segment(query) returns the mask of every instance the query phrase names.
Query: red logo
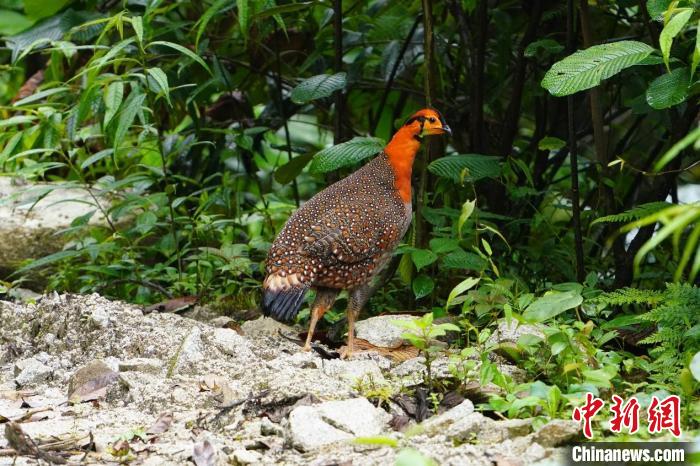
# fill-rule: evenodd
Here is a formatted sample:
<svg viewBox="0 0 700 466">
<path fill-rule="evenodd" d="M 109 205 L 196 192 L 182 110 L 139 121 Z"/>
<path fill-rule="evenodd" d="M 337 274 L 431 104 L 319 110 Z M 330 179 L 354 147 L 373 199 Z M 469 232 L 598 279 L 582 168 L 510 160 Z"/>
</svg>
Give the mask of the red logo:
<svg viewBox="0 0 700 466">
<path fill-rule="evenodd" d="M 576 407 L 573 412 L 572 418 L 576 421 L 584 420 L 583 433 L 586 438 L 592 438 L 592 432 L 591 423 L 592 419 L 604 405 L 604 401 L 602 399 L 594 397 L 592 393 L 586 393 L 586 403 L 581 407 Z"/>
<path fill-rule="evenodd" d="M 649 433 L 658 433 L 663 430 L 667 430 L 677 437 L 681 436 L 680 417 L 680 399 L 677 395 L 672 395 L 660 402 L 657 396 L 652 396 L 652 400 L 648 410 L 648 417 L 649 421 L 648 430 Z"/>
<path fill-rule="evenodd" d="M 632 398 L 625 404 L 623 399 L 617 395 L 613 395 L 612 398 L 614 404 L 610 408 L 613 414 L 613 417 L 610 422 L 610 431 L 620 433 L 623 426 L 629 429 L 629 433 L 633 434 L 637 432 L 639 428 L 639 414 L 640 406 L 636 398 Z"/>
</svg>

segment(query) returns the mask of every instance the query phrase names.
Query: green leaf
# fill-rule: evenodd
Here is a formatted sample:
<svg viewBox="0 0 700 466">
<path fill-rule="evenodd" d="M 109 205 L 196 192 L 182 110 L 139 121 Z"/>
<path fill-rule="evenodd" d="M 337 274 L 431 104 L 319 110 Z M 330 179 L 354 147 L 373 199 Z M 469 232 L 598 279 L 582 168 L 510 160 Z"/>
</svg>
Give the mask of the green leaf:
<svg viewBox="0 0 700 466">
<path fill-rule="evenodd" d="M 24 273 L 30 270 L 41 267 L 45 267 L 52 264 L 62 260 L 79 256 L 85 251 L 81 250 L 66 250 L 54 253 L 32 261 L 26 265 L 18 269 L 15 273 L 20 274 Z"/>
<path fill-rule="evenodd" d="M 157 84 L 160 90 L 164 95 L 168 103 L 168 104 L 172 106 L 170 99 L 168 79 L 164 71 L 161 68 L 155 67 L 153 68 L 148 68 L 146 71 L 148 75 L 152 77 Z"/>
<path fill-rule="evenodd" d="M 471 270 L 479 272 L 483 271 L 488 266 L 488 262 L 477 254 L 459 249 L 458 250 L 450 253 L 442 259 L 443 266 L 447 269 L 452 269 Z"/>
<path fill-rule="evenodd" d="M 532 302 L 524 311 L 523 317 L 526 321 L 535 323 L 542 322 L 570 309 L 577 307 L 583 302 L 583 298 L 580 293 L 573 291 L 565 292 L 550 292 Z"/>
<path fill-rule="evenodd" d="M 646 3 L 646 7 L 648 12 L 651 19 L 657 21 L 662 21 L 664 13 L 668 8 L 673 0 L 648 0 Z"/>
<path fill-rule="evenodd" d="M 659 39 L 659 43 L 663 58 L 667 68 L 670 72 L 669 60 L 670 62 L 670 51 L 675 37 L 679 34 L 690 18 L 694 10 L 688 8 L 676 10 L 677 12 L 668 22 L 660 34 Z"/>
<path fill-rule="evenodd" d="M 49 42 L 62 39 L 64 34 L 73 27 L 83 23 L 96 16 L 94 14 L 82 11 L 78 12 L 69 9 L 61 13 L 50 17 L 41 21 L 30 28 L 16 35 L 6 38 L 6 46 L 12 51 L 12 61 L 15 62 L 22 53 L 27 53 L 40 44 L 48 44 Z M 37 0 L 43 2 L 45 0 Z"/>
<path fill-rule="evenodd" d="M 35 20 L 48 17 L 53 15 L 73 1 L 71 0 L 24 0 L 24 8 L 28 17 Z"/>
<path fill-rule="evenodd" d="M 442 254 L 446 253 L 451 252 L 459 248 L 459 241 L 455 239 L 449 238 L 432 238 L 429 243 L 431 250 L 437 254 Z"/>
<path fill-rule="evenodd" d="M 463 203 L 457 226 L 459 239 L 461 238 L 463 225 L 469 218 L 473 212 L 475 208 L 476 203 L 476 199 L 472 200 L 468 200 Z"/>
<path fill-rule="evenodd" d="M 141 16 L 136 16 L 131 18 L 131 23 L 138 40 L 139 44 L 143 44 L 144 31 L 143 28 L 143 21 Z"/>
<path fill-rule="evenodd" d="M 229 9 L 233 7 L 231 0 L 217 0 L 212 6 L 207 9 L 203 15 L 199 18 L 195 42 L 195 49 L 199 49 L 199 42 L 202 35 L 206 29 L 208 24 L 214 16 L 218 15 L 222 10 L 224 11 Z"/>
<path fill-rule="evenodd" d="M 659 109 L 668 108 L 681 103 L 685 101 L 688 96 L 688 90 L 690 81 L 688 68 L 683 67 L 675 69 L 669 73 L 664 74 L 656 78 L 650 85 L 646 93 L 646 98 L 647 102 L 652 108 Z"/>
<path fill-rule="evenodd" d="M 684 149 L 700 140 L 700 127 L 694 129 L 685 136 L 679 141 L 674 144 L 659 160 L 654 166 L 654 171 L 660 171 L 669 163 L 679 155 Z"/>
<path fill-rule="evenodd" d="M 558 62 L 553 65 L 543 78 L 541 85 L 554 96 L 565 96 L 597 86 L 605 79 L 612 77 L 623 70 L 640 62 L 655 50 L 649 45 L 635 41 L 621 41 L 612 43 L 593 46 L 584 50 L 580 50 Z"/>
<path fill-rule="evenodd" d="M 411 252 L 411 257 L 415 266 L 419 271 L 423 268 L 431 264 L 437 260 L 438 256 L 430 250 L 422 249 L 416 249 Z"/>
<path fill-rule="evenodd" d="M 18 107 L 34 102 L 41 100 L 49 96 L 56 94 L 65 92 L 71 89 L 64 86 L 44 90 L 30 95 L 18 101 L 13 104 L 14 107 Z"/>
<path fill-rule="evenodd" d="M 171 42 L 165 41 L 155 41 L 150 43 L 149 43 L 147 47 L 158 46 L 158 45 L 168 47 L 173 49 L 190 58 L 194 61 L 201 65 L 206 71 L 213 75 L 208 65 L 204 61 L 204 60 L 192 51 L 185 47 Z"/>
<path fill-rule="evenodd" d="M 559 150 L 565 147 L 567 143 L 558 137 L 547 136 L 543 138 L 538 142 L 538 150 L 545 150 L 554 151 Z"/>
<path fill-rule="evenodd" d="M 237 4 L 238 12 L 238 17 L 240 29 L 243 36 L 246 40 L 248 38 L 249 22 L 250 15 L 249 0 L 236 0 Z"/>
<path fill-rule="evenodd" d="M 341 72 L 331 75 L 325 74 L 314 76 L 303 81 L 296 86 L 291 92 L 291 98 L 295 103 L 302 104 L 318 99 L 327 97 L 346 86 L 346 72 Z"/>
<path fill-rule="evenodd" d="M 124 103 L 118 117 L 116 130 L 115 130 L 113 139 L 115 151 L 120 146 L 141 107 L 146 97 L 145 94 L 138 94 L 132 91 L 132 92 Z"/>
<path fill-rule="evenodd" d="M 310 173 L 323 173 L 335 170 L 339 168 L 359 162 L 382 151 L 385 144 L 384 141 L 378 138 L 364 137 L 355 137 L 349 141 L 321 150 L 314 156 L 310 168 Z"/>
<path fill-rule="evenodd" d="M 32 25 L 33 21 L 24 15 L 12 10 L 4 9 L 0 9 L 0 35 L 5 36 L 16 34 L 26 29 Z"/>
<path fill-rule="evenodd" d="M 312 159 L 316 155 L 312 152 L 294 157 L 290 161 L 276 169 L 275 172 L 274 177 L 277 182 L 281 184 L 288 184 L 298 176 Z"/>
<path fill-rule="evenodd" d="M 122 81 L 114 81 L 106 88 L 103 97 L 105 105 L 105 111 L 103 125 L 106 128 L 109 123 L 116 114 L 122 102 L 124 93 L 124 85 Z"/>
<path fill-rule="evenodd" d="M 470 182 L 474 182 L 484 178 L 496 178 L 501 174 L 500 157 L 482 155 L 480 154 L 459 154 L 440 158 L 434 161 L 429 165 L 428 170 L 432 173 L 443 178 L 450 179 L 457 183 Z"/>
<path fill-rule="evenodd" d="M 449 308 L 456 298 L 462 294 L 475 286 L 480 280 L 480 278 L 472 277 L 468 277 L 453 288 L 448 297 L 445 306 L 446 309 Z"/>
<path fill-rule="evenodd" d="M 425 275 L 420 275 L 414 279 L 412 284 L 412 288 L 416 299 L 422 298 L 428 295 L 433 291 L 434 287 L 434 281 L 429 277 Z"/>
<path fill-rule="evenodd" d="M 98 152 L 89 157 L 81 164 L 80 168 L 83 170 L 89 167 L 95 163 L 105 158 L 110 156 L 114 152 L 113 149 L 105 149 Z"/>
</svg>

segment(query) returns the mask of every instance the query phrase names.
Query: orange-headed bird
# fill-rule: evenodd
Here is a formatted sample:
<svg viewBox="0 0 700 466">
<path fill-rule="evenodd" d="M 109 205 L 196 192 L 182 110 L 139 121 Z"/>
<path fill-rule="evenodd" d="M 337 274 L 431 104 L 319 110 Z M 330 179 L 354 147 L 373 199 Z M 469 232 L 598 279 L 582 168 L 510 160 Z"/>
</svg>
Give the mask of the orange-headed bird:
<svg viewBox="0 0 700 466">
<path fill-rule="evenodd" d="M 409 226 L 412 218 L 411 179 L 413 162 L 424 136 L 452 133 L 439 112 L 433 109 L 423 109 L 412 115 L 398 131 L 380 154 L 354 173 L 321 191 L 300 207 L 288 220 L 270 248 L 266 266 L 266 277 L 263 283 L 262 313 L 280 321 L 292 321 L 296 316 L 310 287 L 316 289 L 316 297 L 311 308 L 311 320 L 304 350 L 309 351 L 316 323 L 332 305 L 341 290 L 348 290 L 349 298 L 347 311 L 348 339 L 342 357 L 349 357 L 353 353 L 354 323 L 373 290 L 369 283 L 387 263 Z"/>
</svg>

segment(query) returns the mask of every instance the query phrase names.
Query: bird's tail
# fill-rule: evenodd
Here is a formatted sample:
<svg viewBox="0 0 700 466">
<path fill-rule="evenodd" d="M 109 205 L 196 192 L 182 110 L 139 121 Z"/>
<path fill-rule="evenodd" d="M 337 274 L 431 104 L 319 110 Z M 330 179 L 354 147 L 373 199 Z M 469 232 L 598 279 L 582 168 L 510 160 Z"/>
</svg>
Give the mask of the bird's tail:
<svg viewBox="0 0 700 466">
<path fill-rule="evenodd" d="M 296 317 L 304 301 L 304 297 L 309 288 L 309 284 L 297 280 L 293 274 L 283 277 L 276 274 L 271 274 L 266 279 L 263 285 L 263 290 L 262 311 L 265 316 L 271 317 L 280 322 L 290 322 Z"/>
</svg>

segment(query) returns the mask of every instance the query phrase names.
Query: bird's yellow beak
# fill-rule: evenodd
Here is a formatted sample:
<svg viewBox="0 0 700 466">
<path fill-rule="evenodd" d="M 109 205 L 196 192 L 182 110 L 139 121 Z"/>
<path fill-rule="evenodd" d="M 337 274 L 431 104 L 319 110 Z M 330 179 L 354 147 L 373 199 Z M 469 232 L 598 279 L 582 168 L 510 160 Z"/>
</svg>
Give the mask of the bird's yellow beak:
<svg viewBox="0 0 700 466">
<path fill-rule="evenodd" d="M 444 134 L 451 135 L 452 131 L 448 125 L 442 125 L 440 126 L 436 126 L 430 127 L 426 126 L 424 127 L 422 135 L 440 135 Z"/>
</svg>

